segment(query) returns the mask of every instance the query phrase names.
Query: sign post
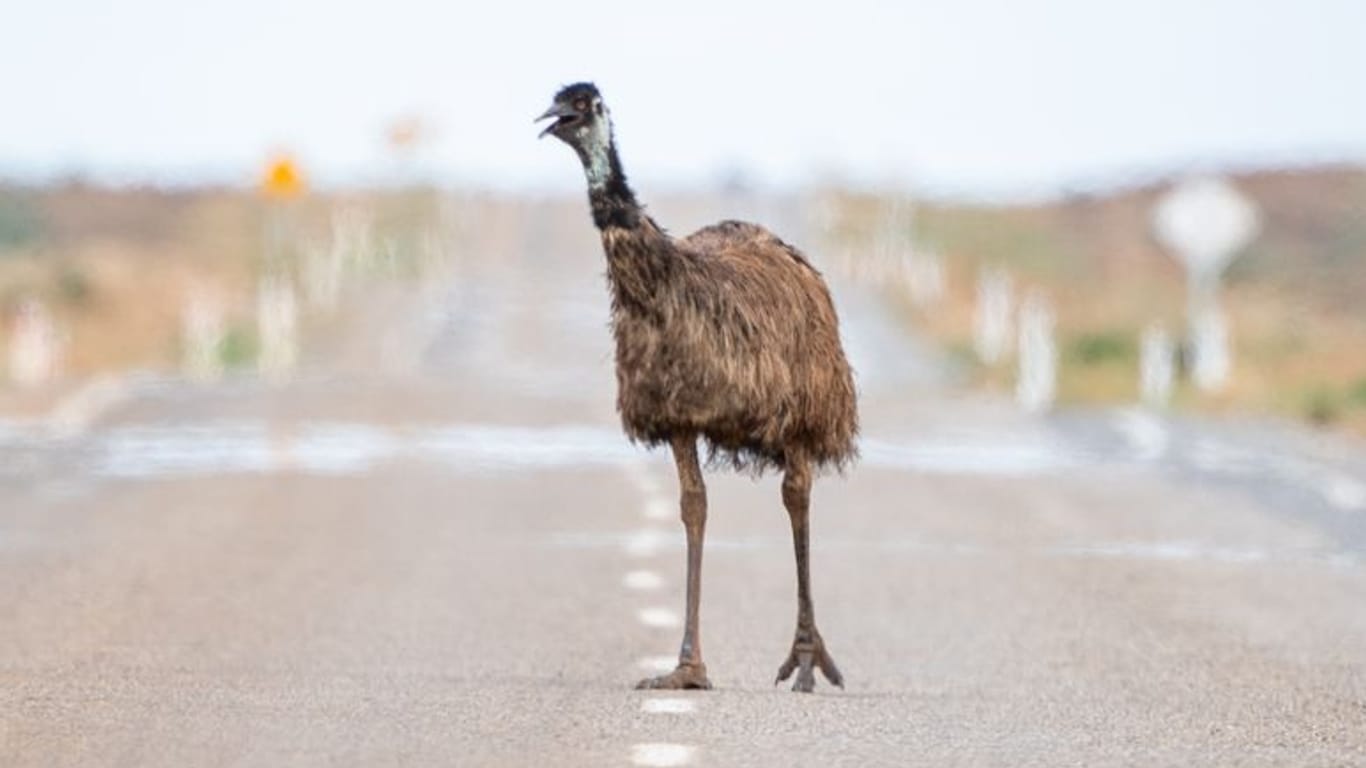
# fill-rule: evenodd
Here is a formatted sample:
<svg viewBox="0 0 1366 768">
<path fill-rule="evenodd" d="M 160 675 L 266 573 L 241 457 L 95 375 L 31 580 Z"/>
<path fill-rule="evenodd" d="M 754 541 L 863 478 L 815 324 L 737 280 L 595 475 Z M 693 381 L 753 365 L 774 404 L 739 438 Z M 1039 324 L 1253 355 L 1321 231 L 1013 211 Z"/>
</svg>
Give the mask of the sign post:
<svg viewBox="0 0 1366 768">
<path fill-rule="evenodd" d="M 268 201 L 265 264 L 257 293 L 258 371 L 269 378 L 280 380 L 290 376 L 298 360 L 298 310 L 292 274 L 297 240 L 293 218 L 292 203 L 305 195 L 308 190 L 307 180 L 299 164 L 288 155 L 280 154 L 270 160 L 261 179 L 260 192 Z"/>
<path fill-rule="evenodd" d="M 1227 182 L 1218 178 L 1194 178 L 1180 183 L 1159 201 L 1153 213 L 1153 228 L 1160 242 L 1181 261 L 1187 272 L 1187 347 L 1192 377 L 1199 388 L 1209 392 L 1220 390 L 1227 382 L 1232 362 L 1226 321 L 1219 307 L 1218 294 L 1221 275 L 1238 251 L 1248 244 L 1259 231 L 1260 217 L 1255 205 Z"/>
<path fill-rule="evenodd" d="M 998 267 L 985 270 L 979 275 L 974 318 L 974 345 L 979 358 L 988 365 L 994 365 L 1002 361 L 1008 352 L 1011 339 L 1012 283 L 1010 276 L 1004 269 Z"/>
<path fill-rule="evenodd" d="M 1018 374 L 1016 392 L 1017 402 L 1028 412 L 1036 413 L 1048 410 L 1055 400 L 1057 383 L 1057 348 L 1055 338 L 1055 321 L 1052 307 L 1042 294 L 1031 292 L 1025 298 L 1020 307 L 1018 350 Z"/>
</svg>

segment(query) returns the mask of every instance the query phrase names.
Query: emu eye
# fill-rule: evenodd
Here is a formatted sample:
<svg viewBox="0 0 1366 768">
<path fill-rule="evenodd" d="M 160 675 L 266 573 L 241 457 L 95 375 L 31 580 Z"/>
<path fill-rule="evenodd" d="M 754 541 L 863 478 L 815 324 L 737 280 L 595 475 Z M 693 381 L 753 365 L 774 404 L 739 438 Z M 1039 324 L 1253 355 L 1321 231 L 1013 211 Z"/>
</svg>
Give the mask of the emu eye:
<svg viewBox="0 0 1366 768">
<path fill-rule="evenodd" d="M 587 102 L 583 100 L 578 100 L 580 101 L 575 102 L 575 107 L 578 111 L 582 112 L 586 112 L 588 108 Z"/>
</svg>

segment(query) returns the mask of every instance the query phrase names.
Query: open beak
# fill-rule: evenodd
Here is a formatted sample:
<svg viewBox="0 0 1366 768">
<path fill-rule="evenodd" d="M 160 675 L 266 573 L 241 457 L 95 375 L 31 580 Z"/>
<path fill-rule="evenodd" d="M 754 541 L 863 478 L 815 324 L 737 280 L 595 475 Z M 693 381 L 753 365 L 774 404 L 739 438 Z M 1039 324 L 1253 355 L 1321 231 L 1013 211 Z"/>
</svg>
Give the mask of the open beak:
<svg viewBox="0 0 1366 768">
<path fill-rule="evenodd" d="M 554 104 L 541 115 L 532 122 L 539 122 L 543 120 L 554 118 L 556 120 L 550 124 L 539 134 L 538 138 L 542 138 L 553 131 L 556 127 L 575 118 L 579 117 L 578 113 L 570 106 L 565 104 Z"/>
</svg>

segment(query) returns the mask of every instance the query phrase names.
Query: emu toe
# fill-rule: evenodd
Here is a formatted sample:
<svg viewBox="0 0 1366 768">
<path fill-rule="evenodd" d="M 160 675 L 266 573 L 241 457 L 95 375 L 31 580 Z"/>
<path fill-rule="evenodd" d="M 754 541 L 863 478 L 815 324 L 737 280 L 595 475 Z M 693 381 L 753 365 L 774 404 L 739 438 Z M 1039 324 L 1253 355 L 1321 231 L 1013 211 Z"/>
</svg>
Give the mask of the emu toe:
<svg viewBox="0 0 1366 768">
<path fill-rule="evenodd" d="M 818 668 L 829 683 L 843 689 L 844 685 L 843 678 L 833 659 L 826 650 L 819 634 L 813 632 L 810 639 L 803 638 L 800 631 L 788 657 L 778 670 L 774 685 L 784 681 L 795 671 L 797 672 L 792 689 L 796 692 L 811 693 L 816 685 L 813 668 Z"/>
<path fill-rule="evenodd" d="M 637 690 L 650 689 L 682 690 L 686 689 L 709 690 L 713 687 L 707 677 L 705 664 L 680 664 L 676 669 L 668 674 L 641 680 L 636 686 Z"/>
</svg>

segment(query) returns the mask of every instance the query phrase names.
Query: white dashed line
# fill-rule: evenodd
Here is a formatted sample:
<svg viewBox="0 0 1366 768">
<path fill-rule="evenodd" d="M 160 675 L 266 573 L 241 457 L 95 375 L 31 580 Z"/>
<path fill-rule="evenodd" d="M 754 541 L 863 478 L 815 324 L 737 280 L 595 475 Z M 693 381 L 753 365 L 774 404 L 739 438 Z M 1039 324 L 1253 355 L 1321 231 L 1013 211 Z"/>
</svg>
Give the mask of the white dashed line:
<svg viewBox="0 0 1366 768">
<path fill-rule="evenodd" d="M 635 765 L 662 768 L 687 765 L 693 758 L 696 750 L 693 746 L 673 743 L 648 743 L 634 745 L 632 749 L 631 758 Z"/>
<path fill-rule="evenodd" d="M 652 520 L 667 520 L 675 515 L 675 508 L 673 503 L 661 496 L 650 496 L 647 500 L 642 511 L 645 518 Z"/>
<path fill-rule="evenodd" d="M 632 533 L 626 540 L 623 545 L 627 554 L 633 557 L 641 558 L 650 557 L 664 549 L 673 538 L 667 533 L 661 530 L 653 529 L 644 529 Z"/>
<path fill-rule="evenodd" d="M 688 714 L 694 712 L 696 708 L 696 702 L 690 699 L 680 698 L 648 698 L 641 702 L 641 711 L 650 714 Z"/>
<path fill-rule="evenodd" d="M 648 464 L 642 461 L 637 460 L 626 463 L 623 468 L 629 480 L 632 481 L 642 495 L 649 496 L 659 495 L 662 489 L 660 484 L 651 471 Z"/>
<path fill-rule="evenodd" d="M 677 657 L 673 656 L 663 655 L 661 656 L 655 656 L 643 657 L 637 661 L 637 667 L 647 672 L 666 673 L 675 669 L 677 665 Z"/>
<path fill-rule="evenodd" d="M 663 580 L 661 576 L 653 571 L 643 570 L 635 570 L 627 573 L 623 578 L 623 585 L 628 589 L 639 591 L 652 591 L 663 587 Z"/>
<path fill-rule="evenodd" d="M 638 487 L 643 494 L 648 497 L 659 496 L 662 492 L 662 488 L 660 483 L 647 471 L 642 471 L 636 475 L 636 479 Z"/>
<path fill-rule="evenodd" d="M 644 609 L 638 612 L 638 620 L 646 626 L 660 628 L 675 628 L 680 626 L 680 620 L 677 614 L 669 609 L 656 607 Z"/>
</svg>

